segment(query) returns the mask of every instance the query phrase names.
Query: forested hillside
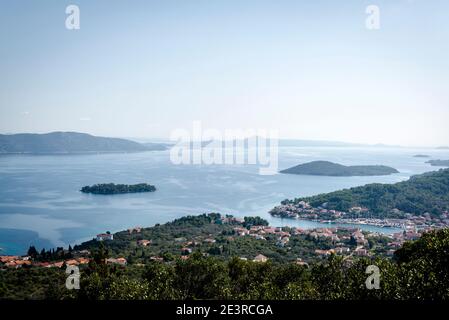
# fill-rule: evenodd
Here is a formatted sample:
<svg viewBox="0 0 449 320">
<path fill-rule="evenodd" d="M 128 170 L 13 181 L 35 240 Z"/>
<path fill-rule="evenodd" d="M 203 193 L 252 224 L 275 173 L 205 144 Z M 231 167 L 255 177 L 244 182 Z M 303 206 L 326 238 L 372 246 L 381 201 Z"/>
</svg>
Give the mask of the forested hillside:
<svg viewBox="0 0 449 320">
<path fill-rule="evenodd" d="M 361 206 L 369 209 L 370 213 L 383 217 L 388 217 L 394 208 L 403 212 L 417 215 L 421 215 L 427 212 L 436 216 L 444 212 L 449 210 L 449 169 L 441 169 L 441 170 L 411 177 L 409 180 L 393 184 L 382 184 L 376 183 L 309 197 L 297 198 L 291 201 L 284 201 L 284 203 L 297 203 L 304 200 L 314 207 L 325 205 L 327 209 L 332 209 L 342 211 L 347 211 L 353 207 Z"/>
</svg>

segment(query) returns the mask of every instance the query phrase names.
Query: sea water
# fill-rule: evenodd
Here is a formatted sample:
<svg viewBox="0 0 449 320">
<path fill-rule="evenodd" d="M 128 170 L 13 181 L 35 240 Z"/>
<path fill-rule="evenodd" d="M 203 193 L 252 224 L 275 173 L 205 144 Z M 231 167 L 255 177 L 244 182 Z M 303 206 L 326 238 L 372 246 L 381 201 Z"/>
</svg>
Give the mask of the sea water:
<svg viewBox="0 0 449 320">
<path fill-rule="evenodd" d="M 93 238 L 96 234 L 107 231 L 115 232 L 136 226 L 150 227 L 157 223 L 165 223 L 181 216 L 215 212 L 240 216 L 261 216 L 276 226 L 290 225 L 305 228 L 316 228 L 331 225 L 314 222 L 273 218 L 267 212 L 284 199 L 318 194 L 375 182 L 384 183 L 393 183 L 406 180 L 412 175 L 440 169 L 425 163 L 428 159 L 412 157 L 416 154 L 427 154 L 433 159 L 449 159 L 449 150 L 376 147 L 280 147 L 279 152 L 279 170 L 303 163 L 316 160 L 326 160 L 348 165 L 369 165 L 380 164 L 397 168 L 401 173 L 385 176 L 359 177 L 331 177 L 281 174 L 264 176 L 258 174 L 258 165 L 175 165 L 171 163 L 168 150 L 138 153 L 97 154 L 83 155 L 0 155 L 0 254 L 24 254 L 30 244 L 40 249 L 79 243 Z M 153 193 L 110 195 L 100 195 L 84 194 L 79 191 L 82 186 L 108 182 L 130 184 L 145 182 L 156 185 L 157 191 Z M 386 233 L 398 232 L 398 229 L 356 225 L 362 229 Z"/>
</svg>

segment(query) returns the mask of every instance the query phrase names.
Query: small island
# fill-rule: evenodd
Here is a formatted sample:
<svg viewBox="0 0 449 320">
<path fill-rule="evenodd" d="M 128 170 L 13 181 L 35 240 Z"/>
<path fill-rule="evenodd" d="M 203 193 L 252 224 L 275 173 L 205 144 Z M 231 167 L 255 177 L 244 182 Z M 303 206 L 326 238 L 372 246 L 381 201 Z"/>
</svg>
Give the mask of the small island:
<svg viewBox="0 0 449 320">
<path fill-rule="evenodd" d="M 432 166 L 438 166 L 445 167 L 449 167 L 449 160 L 430 160 L 425 163 L 429 163 Z"/>
<path fill-rule="evenodd" d="M 413 157 L 418 158 L 428 158 L 431 156 L 422 154 L 416 154 L 418 155 L 414 155 Z"/>
<path fill-rule="evenodd" d="M 368 176 L 389 175 L 395 173 L 400 173 L 396 169 L 386 166 L 381 165 L 351 166 L 345 166 L 340 164 L 334 163 L 327 161 L 312 161 L 314 162 L 305 163 L 280 171 L 280 173 L 306 175 L 331 176 Z"/>
<path fill-rule="evenodd" d="M 152 192 L 156 191 L 156 187 L 152 185 L 145 183 L 136 184 L 132 185 L 120 184 L 109 183 L 107 184 L 96 184 L 92 186 L 86 186 L 82 187 L 80 191 L 84 193 L 98 194 L 105 195 L 120 194 L 131 193 Z"/>
</svg>

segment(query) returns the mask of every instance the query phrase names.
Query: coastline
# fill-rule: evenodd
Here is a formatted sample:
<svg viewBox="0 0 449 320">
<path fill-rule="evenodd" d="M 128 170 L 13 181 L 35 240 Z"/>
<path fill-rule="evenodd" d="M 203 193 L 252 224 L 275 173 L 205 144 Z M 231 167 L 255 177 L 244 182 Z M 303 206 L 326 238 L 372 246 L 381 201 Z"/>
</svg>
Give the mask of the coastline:
<svg viewBox="0 0 449 320">
<path fill-rule="evenodd" d="M 410 157 L 411 154 L 424 153 L 422 149 L 411 149 L 403 154 L 383 149 L 376 157 L 378 163 L 386 163 L 399 169 L 401 173 L 398 177 L 394 175 L 378 177 L 354 177 L 348 178 L 288 175 L 258 176 L 255 169 L 248 165 L 243 168 L 225 167 L 216 167 L 206 170 L 194 166 L 181 168 L 171 165 L 168 161 L 167 151 L 151 152 L 76 155 L 72 154 L 23 155 L 0 154 L 3 171 L 3 183 L 11 187 L 1 190 L 0 222 L 3 227 L 26 230 L 38 233 L 42 239 L 51 242 L 53 247 L 78 243 L 90 239 L 95 234 L 103 230 L 116 232 L 135 225 L 153 226 L 186 215 L 194 215 L 204 212 L 219 212 L 232 214 L 236 216 L 259 215 L 269 220 L 271 225 L 279 226 L 290 225 L 302 228 L 317 228 L 329 226 L 315 221 L 283 220 L 271 216 L 268 211 L 284 199 L 299 196 L 310 196 L 363 185 L 370 183 L 393 183 L 406 180 L 411 176 L 437 170 L 419 159 Z M 158 182 L 158 192 L 148 197 L 141 194 L 128 194 L 100 197 L 79 193 L 80 186 L 112 179 L 119 181 L 143 181 L 142 173 Z M 280 157 L 286 167 L 295 163 L 300 156 L 309 161 L 319 158 L 325 158 L 337 162 L 340 155 L 353 159 L 354 163 L 363 163 L 364 159 L 372 156 L 372 151 L 365 148 L 339 148 L 308 148 L 282 147 Z M 362 229 L 387 233 L 396 232 L 394 228 L 386 228 L 357 224 Z M 16 237 L 8 235 L 4 242 L 9 245 L 22 246 Z M 449 157 L 447 152 L 431 155 L 436 158 Z M 210 172 L 221 175 L 220 179 L 210 179 Z M 49 248 L 51 244 L 44 244 L 45 248 Z M 25 251 L 29 244 L 23 244 Z M 9 252 L 7 245 L 2 248 Z M 335 221 L 332 226 L 339 225 Z"/>
<path fill-rule="evenodd" d="M 336 224 L 351 224 L 372 226 L 384 228 L 395 228 L 406 229 L 405 221 L 404 223 L 396 222 L 392 222 L 387 220 L 377 219 L 368 219 L 371 220 L 379 220 L 377 221 L 366 222 L 367 219 L 341 219 L 331 220 L 311 219 L 307 219 L 301 218 L 301 220 L 306 220 L 323 223 Z"/>
<path fill-rule="evenodd" d="M 307 229 L 326 228 L 359 229 L 363 231 L 373 232 L 377 233 L 381 233 L 387 235 L 396 233 L 401 232 L 408 229 L 404 226 L 386 225 L 381 225 L 369 223 L 340 220 L 329 220 L 315 219 L 295 218 L 272 216 L 270 217 L 274 218 L 270 220 L 270 224 L 278 226 L 297 226 Z M 277 220 L 283 223 L 275 223 L 276 219 Z"/>
</svg>

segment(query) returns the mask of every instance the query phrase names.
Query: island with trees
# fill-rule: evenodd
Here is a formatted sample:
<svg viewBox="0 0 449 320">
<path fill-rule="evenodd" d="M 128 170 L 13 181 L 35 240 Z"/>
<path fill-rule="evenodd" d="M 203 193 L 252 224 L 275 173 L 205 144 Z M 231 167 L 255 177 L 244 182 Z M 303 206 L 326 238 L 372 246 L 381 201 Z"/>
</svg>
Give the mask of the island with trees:
<svg viewBox="0 0 449 320">
<path fill-rule="evenodd" d="M 80 191 L 84 193 L 87 193 L 105 195 L 119 194 L 132 193 L 152 192 L 156 191 L 156 187 L 152 185 L 145 183 L 141 183 L 132 185 L 122 184 L 107 183 L 105 184 L 97 184 L 90 186 L 86 186 L 82 187 Z"/>
<path fill-rule="evenodd" d="M 395 169 L 387 166 L 379 165 L 369 165 L 349 166 L 345 166 L 340 164 L 334 163 L 327 161 L 313 161 L 311 162 L 302 164 L 280 171 L 282 173 L 288 174 L 307 175 L 330 176 L 369 176 L 388 175 L 400 172 Z"/>
<path fill-rule="evenodd" d="M 412 157 L 419 158 L 429 158 L 430 156 L 429 155 L 421 154 L 417 154 Z"/>
<path fill-rule="evenodd" d="M 430 160 L 425 163 L 429 163 L 432 166 L 438 166 L 445 167 L 449 167 L 449 160 Z"/>
</svg>

